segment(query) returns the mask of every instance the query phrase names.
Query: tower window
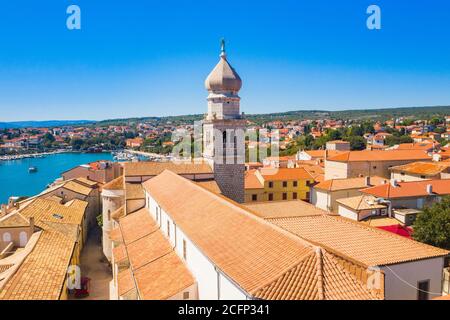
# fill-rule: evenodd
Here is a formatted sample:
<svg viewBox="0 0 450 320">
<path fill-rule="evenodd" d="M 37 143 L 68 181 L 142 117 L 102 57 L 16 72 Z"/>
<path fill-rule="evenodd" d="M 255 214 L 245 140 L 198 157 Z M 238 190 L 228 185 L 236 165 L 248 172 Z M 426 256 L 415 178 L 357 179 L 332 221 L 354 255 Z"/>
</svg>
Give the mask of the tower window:
<svg viewBox="0 0 450 320">
<path fill-rule="evenodd" d="M 223 143 L 225 144 L 227 140 L 227 136 L 226 131 L 223 131 L 222 136 L 223 134 Z"/>
</svg>

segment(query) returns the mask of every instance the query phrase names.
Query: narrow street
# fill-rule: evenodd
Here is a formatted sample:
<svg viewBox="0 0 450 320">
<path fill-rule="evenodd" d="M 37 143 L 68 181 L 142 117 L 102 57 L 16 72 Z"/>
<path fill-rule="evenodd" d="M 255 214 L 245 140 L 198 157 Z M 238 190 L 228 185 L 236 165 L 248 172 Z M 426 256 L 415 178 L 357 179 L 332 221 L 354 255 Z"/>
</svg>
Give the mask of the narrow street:
<svg viewBox="0 0 450 320">
<path fill-rule="evenodd" d="M 82 276 L 91 278 L 90 287 L 90 292 L 89 296 L 82 299 L 87 300 L 109 300 L 109 283 L 112 279 L 111 270 L 106 258 L 103 254 L 102 249 L 101 230 L 98 226 L 89 231 L 90 232 L 82 252 L 80 260 Z"/>
</svg>

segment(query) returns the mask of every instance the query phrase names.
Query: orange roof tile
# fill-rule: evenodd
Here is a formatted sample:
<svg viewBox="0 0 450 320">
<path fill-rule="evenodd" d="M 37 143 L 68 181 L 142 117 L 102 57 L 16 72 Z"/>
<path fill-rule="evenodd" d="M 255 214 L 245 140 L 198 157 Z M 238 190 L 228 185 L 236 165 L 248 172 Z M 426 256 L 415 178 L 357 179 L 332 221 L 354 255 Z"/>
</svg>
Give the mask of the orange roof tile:
<svg viewBox="0 0 450 320">
<path fill-rule="evenodd" d="M 262 218 L 277 218 L 286 217 L 305 216 L 316 215 L 329 214 L 325 211 L 311 204 L 304 201 L 298 200 L 292 200 L 288 201 L 273 201 L 267 202 L 249 203 L 244 205 L 258 216 Z"/>
<path fill-rule="evenodd" d="M 259 170 L 265 181 L 277 181 L 294 180 L 309 179 L 313 180 L 313 178 L 309 172 L 303 168 L 264 168 Z"/>
<path fill-rule="evenodd" d="M 155 176 L 167 169 L 172 171 L 178 174 L 207 174 L 213 172 L 211 168 L 207 162 L 197 162 L 192 162 L 132 162 L 124 163 L 124 176 Z"/>
<path fill-rule="evenodd" d="M 161 232 L 154 232 L 146 236 L 127 245 L 127 250 L 131 266 L 132 266 L 133 270 L 136 270 L 145 265 L 152 262 L 161 257 L 171 252 L 172 248 L 167 239 L 163 236 Z"/>
<path fill-rule="evenodd" d="M 102 189 L 105 190 L 124 190 L 124 177 L 122 176 L 119 177 L 105 184 Z"/>
<path fill-rule="evenodd" d="M 377 299 L 370 292 L 359 283 L 357 279 L 342 267 L 336 260 L 333 255 L 317 247 L 316 252 L 312 252 L 306 257 L 294 268 L 288 271 L 276 281 L 266 286 L 255 293 L 256 298 L 268 300 L 348 300 Z M 287 291 L 280 288 L 292 283 L 293 278 L 297 279 L 296 286 Z"/>
<path fill-rule="evenodd" d="M 375 266 L 388 265 L 448 255 L 449 251 L 426 245 L 386 231 L 340 217 L 326 215 L 316 216 L 285 218 L 269 219 L 269 221 L 300 237 L 335 253 L 338 253 L 355 260 L 367 266 Z"/>
<path fill-rule="evenodd" d="M 366 182 L 366 177 L 357 178 L 337 179 L 332 179 L 321 182 L 314 186 L 315 189 L 328 191 L 332 191 L 352 189 L 361 189 L 367 187 Z M 386 183 L 387 179 L 380 177 L 374 176 L 370 178 L 370 185 L 378 185 Z"/>
<path fill-rule="evenodd" d="M 135 277 L 141 299 L 148 300 L 165 300 L 177 294 L 184 289 L 188 288 L 195 283 L 195 279 L 185 266 L 175 252 L 172 252 L 144 266 L 134 272 Z"/>
<path fill-rule="evenodd" d="M 143 208 L 131 214 L 127 215 L 119 220 L 119 223 L 124 241 L 126 245 L 139 239 L 157 230 L 159 227 L 151 217 L 147 209 Z"/>
<path fill-rule="evenodd" d="M 261 183 L 261 182 L 256 175 L 257 170 L 250 170 L 245 173 L 245 179 L 244 181 L 245 189 L 263 189 L 264 187 L 263 183 Z"/>
<path fill-rule="evenodd" d="M 300 291 L 309 290 L 308 282 L 303 282 L 297 276 L 288 281 L 278 281 L 290 270 L 297 267 L 314 250 L 311 245 L 267 223 L 262 219 L 257 217 L 242 206 L 222 196 L 210 192 L 200 187 L 191 181 L 169 171 L 164 172 L 143 184 L 146 190 L 172 219 L 184 234 L 216 265 L 219 270 L 230 278 L 252 297 L 263 296 L 262 289 L 275 283 L 276 291 L 281 297 L 296 288 Z M 361 295 L 360 299 L 367 299 L 368 295 Z M 144 266 L 138 271 L 143 273 Z M 172 196 L 177 193 L 177 197 Z"/>
<path fill-rule="evenodd" d="M 56 231 L 50 230 L 43 230 L 41 233 L 33 249 L 5 285 L 0 292 L 0 300 L 59 300 L 61 294 L 64 289 L 64 284 L 66 280 L 67 271 L 75 246 L 75 240 L 71 239 Z"/>
<path fill-rule="evenodd" d="M 133 277 L 130 269 L 128 268 L 124 270 L 119 272 L 117 277 L 118 281 L 118 288 L 119 296 L 122 296 L 133 289 L 135 289 L 135 285 Z"/>
<path fill-rule="evenodd" d="M 415 174 L 419 174 L 427 176 L 433 176 L 437 175 L 442 172 L 448 170 L 450 167 L 450 163 L 446 162 L 415 162 L 404 165 L 397 166 L 390 168 L 391 171 L 396 172 L 405 172 Z"/>
<path fill-rule="evenodd" d="M 431 158 L 425 151 L 419 150 L 388 150 L 384 151 L 366 150 L 361 151 L 349 151 L 333 157 L 329 157 L 327 161 L 346 162 L 371 161 L 393 161 L 416 160 L 431 160 Z"/>
<path fill-rule="evenodd" d="M 397 182 L 397 186 L 393 187 L 391 183 L 386 184 L 364 189 L 361 190 L 361 192 L 372 195 L 376 197 L 388 198 L 389 199 L 396 198 L 417 197 L 428 196 L 427 188 L 428 184 L 432 186 L 432 193 L 435 195 L 450 195 L 450 179 L 444 179 L 442 180 L 428 180 L 405 182 Z"/>
</svg>

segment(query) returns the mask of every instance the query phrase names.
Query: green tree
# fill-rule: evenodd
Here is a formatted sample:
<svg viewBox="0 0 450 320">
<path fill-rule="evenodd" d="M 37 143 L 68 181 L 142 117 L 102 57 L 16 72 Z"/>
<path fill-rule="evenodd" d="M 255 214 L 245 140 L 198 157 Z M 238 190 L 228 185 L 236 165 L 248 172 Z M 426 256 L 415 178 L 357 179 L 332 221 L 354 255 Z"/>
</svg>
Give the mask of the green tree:
<svg viewBox="0 0 450 320">
<path fill-rule="evenodd" d="M 70 143 L 74 150 L 80 150 L 82 146 L 84 143 L 85 142 L 81 139 L 79 138 L 76 138 L 72 139 Z"/>
<path fill-rule="evenodd" d="M 351 150 L 362 150 L 366 149 L 366 140 L 361 136 L 351 136 L 344 139 L 349 142 L 350 142 L 350 146 Z"/>
<path fill-rule="evenodd" d="M 413 226 L 414 231 L 413 236 L 414 240 L 445 249 L 450 249 L 450 196 L 446 196 L 441 201 L 434 204 L 430 207 L 426 207 L 422 212 L 418 214 Z"/>
</svg>

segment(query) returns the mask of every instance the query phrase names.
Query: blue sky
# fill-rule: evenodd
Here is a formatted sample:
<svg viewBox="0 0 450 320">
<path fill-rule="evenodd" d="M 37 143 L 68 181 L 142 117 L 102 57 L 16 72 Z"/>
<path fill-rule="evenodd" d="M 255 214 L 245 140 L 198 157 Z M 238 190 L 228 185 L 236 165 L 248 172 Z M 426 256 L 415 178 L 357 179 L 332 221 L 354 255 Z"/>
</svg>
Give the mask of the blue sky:
<svg viewBox="0 0 450 320">
<path fill-rule="evenodd" d="M 76 0 L 0 0 L 0 121 L 63 119 L 103 119 L 125 117 L 206 113 L 206 92 L 202 83 L 218 60 L 220 37 L 226 37 L 229 60 L 243 79 L 241 110 L 247 113 L 261 113 L 308 109 L 326 109 L 330 110 L 450 104 L 450 2 L 446 0 L 370 0 L 333 0 L 226 1 Z M 382 12 L 382 30 L 372 32 L 366 28 L 366 8 L 371 4 L 380 5 Z M 66 8 L 71 4 L 79 5 L 82 13 L 82 30 L 69 31 L 66 27 Z"/>
</svg>

